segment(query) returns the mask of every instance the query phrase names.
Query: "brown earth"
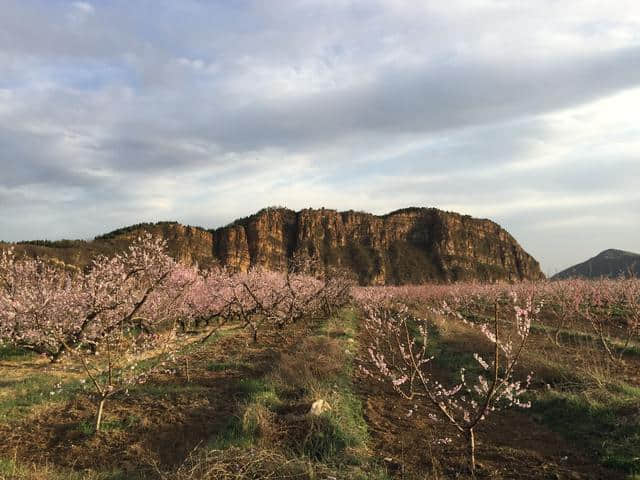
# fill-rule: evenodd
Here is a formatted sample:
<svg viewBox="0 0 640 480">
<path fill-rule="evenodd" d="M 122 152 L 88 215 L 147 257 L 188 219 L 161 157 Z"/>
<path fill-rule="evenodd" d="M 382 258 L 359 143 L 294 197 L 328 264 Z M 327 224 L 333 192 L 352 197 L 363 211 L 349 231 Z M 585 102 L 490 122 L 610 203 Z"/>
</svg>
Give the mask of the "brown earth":
<svg viewBox="0 0 640 480">
<path fill-rule="evenodd" d="M 160 478 L 158 471 L 170 471 L 183 462 L 195 448 L 219 436 L 234 416 L 240 418 L 247 393 L 240 382 L 275 374 L 287 385 L 300 385 L 302 378 L 333 374 L 346 360 L 331 338 L 308 338 L 302 330 L 294 335 L 264 335 L 257 346 L 249 343 L 246 332 L 232 331 L 189 357 L 189 382 L 183 369 L 176 375 L 155 377 L 149 386 L 150 390 L 114 398 L 107 403 L 105 425 L 118 424 L 120 428 L 109 428 L 94 437 L 82 425 L 92 425 L 96 406 L 88 394 L 64 403 L 35 408 L 31 416 L 0 424 L 0 458 L 14 458 L 22 464 L 52 465 L 82 471 L 106 471 L 118 468 L 133 475 L 143 473 L 149 478 Z M 467 478 L 465 444 L 453 428 L 441 421 L 433 422 L 427 415 L 436 411 L 429 405 L 422 405 L 420 414 L 406 416 L 413 403 L 400 398 L 386 386 L 356 374 L 355 390 L 362 402 L 370 437 L 369 452 L 376 462 L 386 465 L 389 477 L 408 480 L 423 479 Z M 594 457 L 568 442 L 523 410 L 507 410 L 489 417 L 477 430 L 479 478 L 514 479 L 623 479 L 624 475 L 598 466 Z M 285 402 L 266 423 L 274 432 L 264 432 L 263 444 L 283 445 L 286 451 L 295 451 L 296 444 L 308 434 L 309 423 L 303 418 L 310 405 L 293 389 L 284 397 Z M 468 351 L 471 341 L 475 350 L 483 351 L 477 340 L 452 329 L 449 334 L 457 340 L 446 347 L 455 351 Z M 20 375 L 43 368 L 40 362 L 25 362 Z M 225 362 L 233 366 L 218 372 L 208 368 L 211 362 Z M 530 347 L 538 351 L 545 339 L 539 338 Z M 433 371 L 444 378 L 451 372 Z M 4 372 L 8 366 L 16 367 L 8 362 L 0 367 Z M 563 355 L 573 355 L 570 351 L 561 350 Z M 452 439 L 450 444 L 441 443 L 446 438 Z"/>
<path fill-rule="evenodd" d="M 356 384 L 365 406 L 365 418 L 370 428 L 373 449 L 377 454 L 386 459 L 396 478 L 410 479 L 437 478 L 469 478 L 466 466 L 466 443 L 453 427 L 441 421 L 433 421 L 428 418 L 429 413 L 439 415 L 434 406 L 421 403 L 421 413 L 407 417 L 408 411 L 414 408 L 414 403 L 399 397 L 390 389 L 368 378 L 360 378 Z M 605 469 L 595 464 L 594 459 L 567 442 L 563 437 L 535 421 L 524 411 L 508 410 L 491 416 L 478 427 L 476 434 L 478 477 L 497 479 L 592 479 L 610 480 L 626 478 L 623 474 Z"/>
<path fill-rule="evenodd" d="M 244 393 L 239 381 L 249 378 L 258 378 L 273 365 L 275 351 L 265 346 L 249 347 L 244 335 L 223 336 L 217 343 L 208 345 L 189 360 L 189 382 L 183 371 L 176 376 L 156 377 L 151 383 L 153 393 L 145 394 L 145 390 L 130 396 L 113 397 L 105 406 L 104 432 L 94 435 L 88 431 L 94 423 L 96 405 L 89 395 L 79 395 L 63 405 L 55 404 L 38 409 L 25 420 L 0 425 L 0 457 L 13 458 L 22 463 L 48 464 L 80 470 L 103 470 L 120 469 L 126 472 L 148 471 L 152 479 L 155 466 L 165 469 L 179 465 L 194 448 L 212 438 L 225 427 L 232 416 L 237 415 Z M 209 371 L 206 366 L 213 361 L 223 361 L 232 358 L 243 358 L 242 367 L 226 369 L 222 371 Z M 108 427 L 114 422 L 125 427 L 114 429 Z"/>
</svg>

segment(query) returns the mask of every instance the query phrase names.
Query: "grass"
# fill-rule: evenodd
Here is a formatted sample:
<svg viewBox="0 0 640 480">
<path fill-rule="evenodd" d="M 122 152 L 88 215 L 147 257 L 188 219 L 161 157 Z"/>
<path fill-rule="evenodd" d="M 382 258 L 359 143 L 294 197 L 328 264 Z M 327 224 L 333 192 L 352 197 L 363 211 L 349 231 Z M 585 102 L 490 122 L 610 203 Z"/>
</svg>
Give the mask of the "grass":
<svg viewBox="0 0 640 480">
<path fill-rule="evenodd" d="M 303 441 L 298 448 L 298 453 L 316 461 L 331 462 L 338 458 L 343 462 L 357 464 L 365 462 L 365 458 L 353 454 L 345 455 L 348 449 L 355 449 L 365 446 L 368 439 L 367 429 L 362 413 L 362 406 L 358 397 L 349 392 L 341 391 L 329 396 L 328 401 L 332 409 L 324 414 L 317 417 L 309 417 L 309 429 Z"/>
<path fill-rule="evenodd" d="M 215 385 L 229 394 L 221 404 L 223 413 L 212 417 L 214 423 L 203 443 L 186 461 L 183 470 L 168 470 L 166 479 L 217 478 L 277 478 L 283 471 L 295 478 L 314 480 L 330 478 L 387 479 L 385 463 L 373 453 L 361 397 L 357 393 L 353 382 L 356 358 L 360 351 L 356 311 L 346 309 L 283 344 L 259 344 L 246 351 L 241 346 L 230 349 L 199 350 L 199 345 L 189 343 L 181 349 L 179 363 L 188 355 L 193 367 L 193 381 L 165 376 L 130 389 L 130 395 L 184 400 L 185 408 L 191 408 L 192 401 L 214 401 L 210 385 Z M 585 348 L 558 349 L 545 343 L 546 333 L 541 327 L 536 329 L 520 365 L 523 370 L 535 372 L 534 379 L 539 380 L 531 394 L 533 409 L 525 411 L 558 434 L 557 440 L 572 445 L 596 462 L 640 480 L 640 388 L 632 377 L 622 381 L 618 370 L 596 370 L 604 357 L 594 358 L 599 346 L 585 334 L 574 332 L 570 338 L 583 343 Z M 31 369 L 28 377 L 0 379 L 0 420 L 4 423 L 23 418 L 41 404 L 65 402 L 82 387 L 76 374 L 57 372 L 47 367 L 43 370 Z M 428 347 L 435 375 L 445 383 L 459 381 L 459 370 L 464 367 L 470 374 L 482 372 L 471 352 L 478 351 L 485 357 L 490 346 L 465 326 L 434 322 L 429 325 Z M 111 480 L 131 478 L 130 473 L 100 471 L 80 474 L 44 464 L 37 467 L 0 459 L 0 480 L 72 479 Z M 119 419 L 108 406 L 102 430 L 113 433 L 102 440 L 136 435 L 143 420 L 121 409 Z M 1 349 L 0 360 L 21 362 L 33 354 Z M 324 399 L 332 408 L 318 416 L 308 415 L 309 407 L 318 399 Z M 91 418 L 74 426 L 88 442 L 93 433 L 93 422 Z M 498 453 L 507 459 L 522 454 L 514 448 L 513 453 Z M 227 330 L 220 335 L 243 335 L 242 331 Z M 590 360 L 589 366 L 579 361 L 577 355 Z M 56 386 L 61 380 L 65 387 L 59 392 Z M 631 358 L 625 367 L 634 365 Z"/>
<path fill-rule="evenodd" d="M 0 395 L 0 421 L 10 421 L 19 419 L 29 414 L 33 407 L 47 403 L 57 403 L 66 401 L 82 390 L 82 385 L 78 380 L 69 381 L 62 378 L 50 375 L 40 374 L 34 374 L 20 380 L 10 381 L 0 381 L 0 383 L 10 384 L 12 385 L 4 385 L 11 388 L 11 395 Z M 61 384 L 61 388 L 57 387 Z"/>
<path fill-rule="evenodd" d="M 141 418 L 135 415 L 129 415 L 123 419 L 113 420 L 104 420 L 101 424 L 101 432 L 118 431 L 123 431 L 133 429 L 141 422 Z M 95 432 L 95 425 L 93 421 L 84 421 L 78 424 L 78 430 L 86 436 L 92 436 Z"/>
<path fill-rule="evenodd" d="M 523 354 L 520 364 L 523 369 L 534 371 L 532 383 L 534 387 L 546 387 L 547 385 L 561 391 L 581 391 L 587 388 L 593 383 L 584 372 L 579 372 L 575 367 L 561 363 L 549 353 L 544 354 L 528 349 Z"/>
<path fill-rule="evenodd" d="M 545 387 L 530 392 L 527 397 L 532 400 L 532 408 L 530 412 L 536 419 L 561 435 L 588 455 L 592 456 L 603 466 L 623 472 L 631 478 L 640 478 L 640 387 L 616 378 L 616 372 L 600 350 L 600 340 L 592 334 L 574 330 L 561 330 L 560 341 L 568 345 L 581 346 L 578 350 L 566 349 L 540 350 L 529 345 L 520 363 L 522 368 L 534 369 L 534 379 L 543 383 Z M 469 368 L 469 363 L 475 363 L 469 355 L 461 354 L 441 343 L 435 343 L 437 363 L 456 371 L 461 367 Z M 532 325 L 531 332 L 546 341 L 547 332 L 555 333 L 554 329 L 541 324 Z M 631 346 L 624 354 L 635 355 L 639 353 L 636 346 Z M 620 351 L 622 347 L 620 343 L 614 343 L 614 351 Z M 577 353 L 581 358 L 574 357 Z"/>
<path fill-rule="evenodd" d="M 306 390 L 309 397 L 313 400 L 322 398 L 330 404 L 331 410 L 311 420 L 309 432 L 300 446 L 301 453 L 310 458 L 320 461 L 329 461 L 338 458 L 343 461 L 356 463 L 368 461 L 365 457 L 354 454 L 354 450 L 365 447 L 368 440 L 367 426 L 363 416 L 363 409 L 360 399 L 355 393 L 352 381 L 354 366 L 352 355 L 357 347 L 355 343 L 356 327 L 356 316 L 353 310 L 343 310 L 339 317 L 330 320 L 319 329 L 319 334 L 331 339 L 344 358 L 334 360 L 342 364 L 341 368 L 310 377 L 301 386 Z M 352 454 L 341 457 L 349 448 Z"/>
<path fill-rule="evenodd" d="M 15 420 L 25 417 L 35 407 L 43 404 L 65 402 L 86 388 L 87 393 L 92 393 L 93 389 L 88 382 L 84 385 L 77 379 L 77 375 L 69 375 L 51 366 L 44 369 L 48 373 L 32 370 L 20 378 L 12 378 L 0 380 L 0 387 L 5 388 L 6 395 L 0 388 L 0 421 Z M 129 392 L 157 396 L 168 396 L 181 394 L 187 391 L 193 391 L 204 390 L 204 387 L 193 385 L 147 383 L 131 387 Z M 22 349 L 5 346 L 0 349 L 0 360 L 19 363 L 38 356 L 33 353 Z M 192 343 L 181 348 L 180 353 L 191 352 L 200 346 Z M 155 357 L 142 360 L 139 364 L 142 368 L 155 363 Z M 106 373 L 97 376 L 100 380 L 105 377 Z"/>
<path fill-rule="evenodd" d="M 600 345 L 601 341 L 599 337 L 595 334 L 572 329 L 560 329 L 558 339 L 561 344 L 566 344 L 579 346 L 590 345 Z M 622 340 L 615 338 L 607 338 L 607 341 L 613 353 L 622 354 L 624 358 L 625 355 L 640 356 L 640 344 L 631 342 L 626 348 Z M 531 333 L 555 334 L 556 329 L 541 323 L 531 324 Z"/>
<path fill-rule="evenodd" d="M 282 403 L 275 390 L 275 386 L 264 379 L 249 379 L 241 379 L 238 383 L 238 395 L 242 398 L 240 408 L 241 415 L 232 416 L 217 435 L 209 441 L 208 448 L 220 450 L 232 447 L 248 447 L 254 445 L 260 436 L 266 434 L 266 425 L 269 419 L 271 410 Z"/>
<path fill-rule="evenodd" d="M 354 311 L 344 310 L 336 317 L 320 324 L 310 336 L 302 338 L 296 352 L 283 354 L 273 370 L 260 378 L 245 378 L 237 384 L 239 400 L 238 414 L 230 418 L 223 428 L 208 444 L 207 452 L 223 452 L 238 449 L 243 453 L 255 448 L 264 453 L 276 447 L 284 463 L 293 462 L 297 465 L 307 465 L 304 473 L 298 473 L 295 478 L 326 478 L 318 472 L 337 472 L 337 478 L 381 479 L 386 478 L 384 471 L 377 466 L 366 447 L 368 440 L 367 426 L 363 416 L 363 406 L 352 385 L 353 357 L 357 350 L 355 339 L 356 316 Z M 318 416 L 306 415 L 309 405 L 320 398 L 330 405 L 331 409 Z M 207 369 L 215 371 L 236 368 L 237 362 L 214 362 Z"/>
<path fill-rule="evenodd" d="M 232 447 L 240 447 L 245 448 L 251 446 L 254 442 L 254 438 L 252 432 L 244 430 L 242 418 L 233 415 L 217 435 L 208 442 L 207 449 L 212 450 L 223 450 Z"/>
<path fill-rule="evenodd" d="M 25 360 L 31 358 L 37 357 L 36 353 L 31 351 L 8 345 L 2 346 L 0 343 L 0 361 L 14 361 Z"/>
<path fill-rule="evenodd" d="M 595 454 L 603 465 L 632 474 L 640 474 L 640 389 L 629 385 L 619 384 L 606 390 L 579 392 L 565 392 L 551 391 L 540 394 L 533 404 L 533 413 L 540 415 L 545 424 L 580 445 L 588 452 Z"/>
<path fill-rule="evenodd" d="M 130 395 L 145 395 L 153 397 L 168 398 L 176 397 L 185 393 L 190 393 L 194 394 L 207 392 L 207 388 L 205 386 L 193 383 L 189 383 L 185 384 L 181 383 L 169 383 L 150 382 L 132 386 L 129 390 Z"/>
<path fill-rule="evenodd" d="M 119 470 L 115 470 L 107 472 L 97 472 L 87 471 L 79 472 L 69 469 L 58 468 L 48 465 L 23 465 L 18 463 L 13 460 L 4 459 L 0 459 L 0 480 L 133 480 L 142 479 L 142 477 L 132 477 L 130 472 L 125 473 Z"/>
<path fill-rule="evenodd" d="M 213 372 L 221 372 L 229 370 L 241 370 L 250 368 L 250 365 L 248 363 L 240 361 L 212 361 L 207 364 L 206 369 Z"/>
</svg>

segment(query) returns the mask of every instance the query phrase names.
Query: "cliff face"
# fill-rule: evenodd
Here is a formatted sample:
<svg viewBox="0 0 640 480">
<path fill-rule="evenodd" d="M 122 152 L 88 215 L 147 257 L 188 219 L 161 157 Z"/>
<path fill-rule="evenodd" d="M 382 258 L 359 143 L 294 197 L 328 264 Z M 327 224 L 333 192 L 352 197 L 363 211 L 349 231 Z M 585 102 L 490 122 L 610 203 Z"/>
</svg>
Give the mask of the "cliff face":
<svg viewBox="0 0 640 480">
<path fill-rule="evenodd" d="M 207 231 L 198 227 L 186 226 L 176 223 L 159 223 L 144 229 L 153 235 L 162 237 L 166 240 L 168 248 L 174 258 L 179 261 L 188 265 L 198 264 L 204 267 L 210 266 L 214 262 L 213 253 L 214 248 L 212 235 Z M 134 229 L 133 231 L 116 236 L 112 241 L 116 244 L 123 244 L 127 245 L 136 239 L 140 234 L 140 230 Z"/>
<path fill-rule="evenodd" d="M 105 253 L 123 248 L 143 230 L 165 237 L 173 256 L 186 263 L 206 266 L 217 263 L 242 272 L 257 264 L 275 270 L 284 269 L 293 255 L 318 259 L 324 264 L 352 269 L 362 284 L 395 284 L 471 280 L 493 281 L 503 279 L 516 280 L 544 278 L 537 261 L 524 251 L 510 234 L 493 222 L 434 209 L 414 208 L 397 211 L 383 216 L 377 216 L 363 212 L 307 209 L 297 212 L 286 209 L 269 208 L 214 231 L 180 225 L 176 223 L 144 224 L 125 228 L 97 238 L 91 242 L 71 242 L 64 248 L 55 241 L 50 245 L 31 244 L 17 246 L 29 254 L 52 256 L 82 266 L 93 253 Z"/>
<path fill-rule="evenodd" d="M 502 279 L 518 280 L 543 278 L 538 263 L 522 249 L 511 235 L 493 222 L 438 210 L 416 208 L 403 210 L 380 216 L 355 211 L 341 212 L 323 209 L 295 212 L 284 209 L 267 209 L 214 232 L 217 256 L 223 264 L 244 270 L 250 265 L 261 265 L 275 269 L 284 268 L 293 254 L 318 258 L 327 265 L 351 268 L 363 284 L 392 284 L 479 279 L 490 281 Z M 242 262 L 227 261 L 238 258 L 246 259 Z"/>
</svg>

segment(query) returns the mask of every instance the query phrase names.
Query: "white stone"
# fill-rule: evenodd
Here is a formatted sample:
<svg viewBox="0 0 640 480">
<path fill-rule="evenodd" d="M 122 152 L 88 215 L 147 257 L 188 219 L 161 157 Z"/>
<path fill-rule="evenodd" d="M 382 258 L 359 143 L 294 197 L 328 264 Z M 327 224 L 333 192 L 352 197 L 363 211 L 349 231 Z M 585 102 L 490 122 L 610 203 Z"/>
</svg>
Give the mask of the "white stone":
<svg viewBox="0 0 640 480">
<path fill-rule="evenodd" d="M 327 411 L 331 410 L 331 406 L 323 399 L 319 399 L 314 401 L 308 413 L 310 415 L 315 416 L 319 416 Z"/>
</svg>

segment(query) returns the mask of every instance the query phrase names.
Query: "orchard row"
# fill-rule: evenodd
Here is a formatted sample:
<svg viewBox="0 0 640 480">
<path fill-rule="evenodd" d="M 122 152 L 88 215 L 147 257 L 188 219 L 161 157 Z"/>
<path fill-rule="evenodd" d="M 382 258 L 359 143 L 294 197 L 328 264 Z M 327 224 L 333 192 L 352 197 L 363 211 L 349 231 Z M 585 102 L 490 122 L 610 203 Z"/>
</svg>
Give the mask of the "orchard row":
<svg viewBox="0 0 640 480">
<path fill-rule="evenodd" d="M 468 320 L 481 321 L 493 315 L 494 305 L 509 305 L 515 299 L 535 303 L 539 309 L 537 318 L 549 337 L 557 346 L 561 346 L 561 335 L 575 329 L 591 333 L 596 337 L 611 360 L 620 361 L 625 351 L 635 342 L 640 341 L 640 278 L 603 279 L 596 280 L 576 279 L 557 281 L 525 282 L 513 284 L 499 283 L 495 284 L 463 283 L 444 285 L 431 285 L 384 287 L 362 287 L 354 290 L 354 296 L 362 302 L 379 304 L 398 303 L 414 307 L 429 306 L 440 310 L 446 306 Z M 613 344 L 620 346 L 614 353 Z"/>
<path fill-rule="evenodd" d="M 310 276 L 311 266 L 298 261 L 289 272 L 278 273 L 257 269 L 244 273 L 232 273 L 216 268 L 204 271 L 178 263 L 168 255 L 163 241 L 146 236 L 137 240 L 123 253 L 110 257 L 99 256 L 85 271 L 54 261 L 17 256 L 10 249 L 0 255 L 0 342 L 39 353 L 55 363 L 66 356 L 83 369 L 98 399 L 96 431 L 100 429 L 103 406 L 108 397 L 127 391 L 130 386 L 145 382 L 154 372 L 171 370 L 187 340 L 182 334 L 194 327 L 206 327 L 203 342 L 228 322 L 239 322 L 250 331 L 254 342 L 262 329 L 281 329 L 302 319 L 326 315 L 348 301 L 350 282 L 343 276 L 329 272 L 319 276 Z"/>
</svg>

